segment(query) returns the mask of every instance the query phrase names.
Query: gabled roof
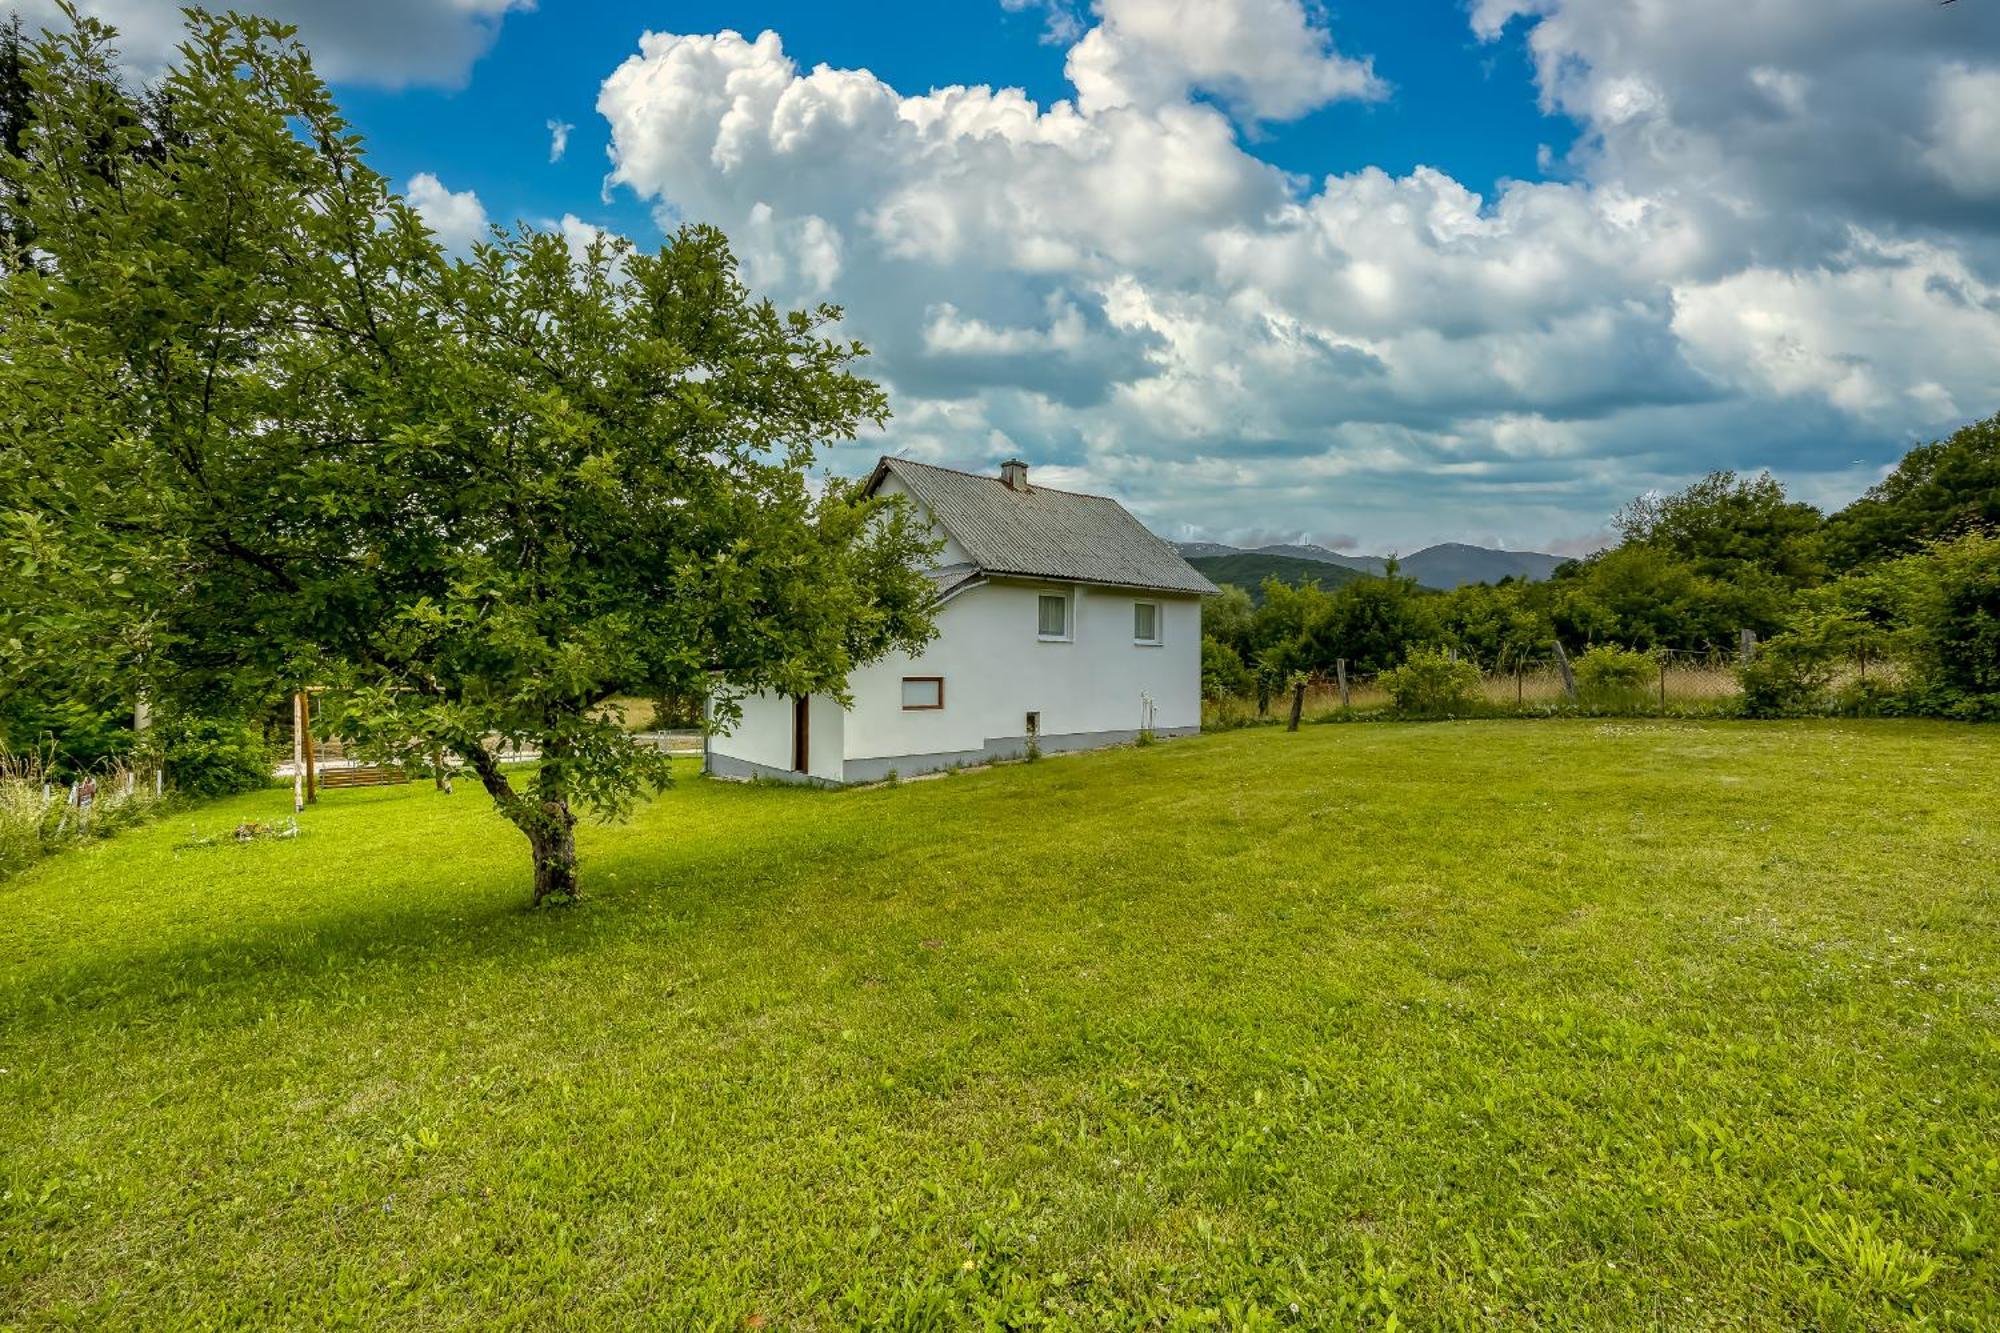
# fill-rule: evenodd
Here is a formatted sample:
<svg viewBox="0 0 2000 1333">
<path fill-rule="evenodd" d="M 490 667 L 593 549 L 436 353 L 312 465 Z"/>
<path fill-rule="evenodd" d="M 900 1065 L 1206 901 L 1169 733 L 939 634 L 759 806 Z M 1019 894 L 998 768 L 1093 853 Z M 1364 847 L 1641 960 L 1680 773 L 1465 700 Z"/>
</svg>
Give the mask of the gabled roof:
<svg viewBox="0 0 2000 1333">
<path fill-rule="evenodd" d="M 1173 547 L 1150 532 L 1114 500 L 1033 485 L 1019 491 L 1000 479 L 885 456 L 867 483 L 872 495 L 888 475 L 896 478 L 985 574 L 1041 578 L 1194 594 L 1215 593 L 1215 585 L 1190 566 Z"/>
</svg>

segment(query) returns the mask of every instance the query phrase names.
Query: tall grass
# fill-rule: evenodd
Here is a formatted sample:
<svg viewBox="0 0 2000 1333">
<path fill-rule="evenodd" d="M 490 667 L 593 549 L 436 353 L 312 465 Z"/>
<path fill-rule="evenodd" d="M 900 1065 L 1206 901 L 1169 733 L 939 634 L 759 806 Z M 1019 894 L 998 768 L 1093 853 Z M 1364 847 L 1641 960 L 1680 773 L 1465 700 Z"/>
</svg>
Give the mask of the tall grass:
<svg viewBox="0 0 2000 1333">
<path fill-rule="evenodd" d="M 75 803 L 71 784 L 52 779 L 40 758 L 0 753 L 0 879 L 15 873 L 38 859 L 94 839 L 106 837 L 149 818 L 163 802 L 151 780 L 115 762 L 89 775 L 97 790 L 87 804 Z"/>
</svg>

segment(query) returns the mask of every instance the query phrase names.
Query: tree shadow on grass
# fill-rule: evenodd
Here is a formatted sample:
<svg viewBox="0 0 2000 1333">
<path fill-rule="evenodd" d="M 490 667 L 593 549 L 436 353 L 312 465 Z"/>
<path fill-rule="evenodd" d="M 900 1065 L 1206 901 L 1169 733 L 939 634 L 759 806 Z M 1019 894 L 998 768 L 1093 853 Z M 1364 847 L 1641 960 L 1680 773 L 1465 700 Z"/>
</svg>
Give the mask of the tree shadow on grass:
<svg viewBox="0 0 2000 1333">
<path fill-rule="evenodd" d="M 187 847 L 188 815 L 138 833 L 90 866 L 49 862 L 0 889 L 0 912 L 11 897 L 40 896 L 32 921 L 17 920 L 0 947 L 15 955 L 0 986 L 0 1020 L 21 1036 L 32 1029 L 90 1023 L 165 1022 L 176 1006 L 200 1004 L 210 1024 L 236 1007 L 247 1022 L 291 994 L 351 981 L 388 988 L 445 982 L 457 971 L 510 966 L 530 970 L 670 930 L 682 931 L 730 914 L 757 910 L 788 883 L 866 866 L 895 854 L 883 842 L 839 835 L 840 821 L 796 818 L 787 810 L 799 801 L 841 800 L 839 793 L 687 782 L 640 806 L 630 821 L 582 827 L 584 901 L 532 910 L 527 844 L 487 806 L 407 788 L 309 812 L 307 834 L 287 843 Z M 454 801 L 390 828 L 373 848 L 357 842 L 407 801 Z M 240 801 L 194 813 L 195 823 L 226 824 L 242 816 Z M 142 878 L 164 858 L 172 873 Z"/>
</svg>

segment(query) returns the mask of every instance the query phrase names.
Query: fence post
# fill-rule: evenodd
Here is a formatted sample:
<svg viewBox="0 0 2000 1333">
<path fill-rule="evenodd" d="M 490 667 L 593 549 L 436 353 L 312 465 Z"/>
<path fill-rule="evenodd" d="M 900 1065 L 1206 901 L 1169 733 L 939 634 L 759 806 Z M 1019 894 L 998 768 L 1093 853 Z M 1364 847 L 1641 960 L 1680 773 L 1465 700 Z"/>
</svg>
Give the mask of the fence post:
<svg viewBox="0 0 2000 1333">
<path fill-rule="evenodd" d="M 1555 654 L 1565 693 L 1569 700 L 1574 701 L 1578 698 L 1575 676 L 1566 653 L 1559 639 L 1554 641 Z"/>
<path fill-rule="evenodd" d="M 1287 730 L 1289 732 L 1296 732 L 1300 725 L 1306 682 L 1302 676 L 1293 682 L 1293 693 Z"/>
<path fill-rule="evenodd" d="M 295 691 L 292 703 L 294 736 L 293 753 L 294 779 L 294 803 L 295 815 L 304 811 L 304 758 L 303 743 L 304 719 L 302 703 L 303 691 Z"/>
<path fill-rule="evenodd" d="M 1659 702 L 1660 710 L 1664 714 L 1667 708 L 1667 676 L 1668 658 L 1664 651 L 1659 658 Z"/>
<path fill-rule="evenodd" d="M 1336 660 L 1336 671 L 1340 701 L 1343 708 L 1349 708 L 1351 704 L 1347 672 L 1347 661 L 1343 657 Z"/>
<path fill-rule="evenodd" d="M 1739 635 L 1739 659 L 1741 663 L 1748 664 L 1753 658 L 1758 641 L 1757 632 L 1748 628 L 1742 628 Z"/>
<path fill-rule="evenodd" d="M 312 733 L 312 711 L 309 689 L 301 689 L 299 696 L 303 727 L 305 800 L 307 804 L 316 804 L 318 792 L 317 755 Z"/>
<path fill-rule="evenodd" d="M 1524 664 L 1517 659 L 1515 670 L 1517 702 L 1517 708 L 1524 704 Z"/>
</svg>

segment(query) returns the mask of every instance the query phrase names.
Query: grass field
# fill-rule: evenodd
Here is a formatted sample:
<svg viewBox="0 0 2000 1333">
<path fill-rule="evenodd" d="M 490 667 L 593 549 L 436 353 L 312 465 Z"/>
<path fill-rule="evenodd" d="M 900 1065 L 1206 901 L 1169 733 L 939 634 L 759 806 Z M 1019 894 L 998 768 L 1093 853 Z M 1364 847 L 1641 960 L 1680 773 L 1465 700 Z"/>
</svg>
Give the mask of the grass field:
<svg viewBox="0 0 2000 1333">
<path fill-rule="evenodd" d="M 1995 1327 L 2000 1299 L 2000 731 L 1921 725 L 1549 721 L 1258 730 L 844 793 L 686 781 L 624 825 L 583 831 L 587 905 L 531 914 L 523 843 L 471 790 L 332 792 L 293 841 L 184 845 L 288 807 L 279 791 L 233 800 L 52 859 L 0 888 L 0 1325 L 112 1327 L 1266 1327 Z"/>
</svg>

